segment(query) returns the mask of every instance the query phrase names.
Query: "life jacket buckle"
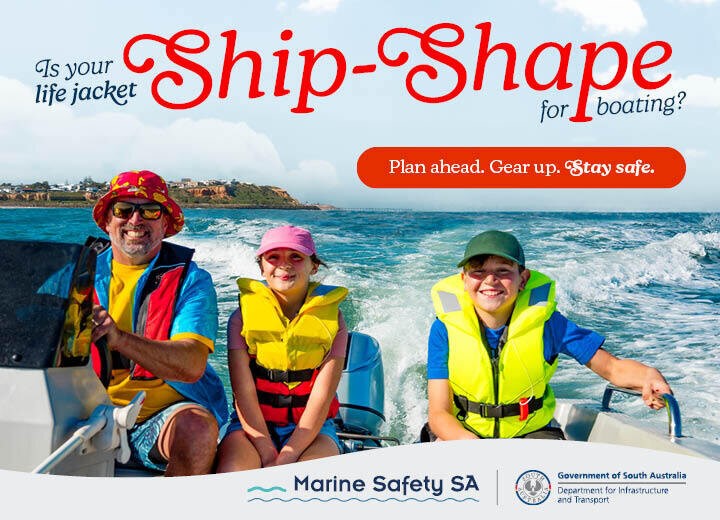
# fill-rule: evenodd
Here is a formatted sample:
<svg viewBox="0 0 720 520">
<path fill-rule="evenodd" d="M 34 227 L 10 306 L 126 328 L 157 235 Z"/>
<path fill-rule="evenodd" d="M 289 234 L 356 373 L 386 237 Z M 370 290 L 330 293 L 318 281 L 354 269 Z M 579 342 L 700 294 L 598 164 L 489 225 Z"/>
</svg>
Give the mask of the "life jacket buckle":
<svg viewBox="0 0 720 520">
<path fill-rule="evenodd" d="M 524 397 L 520 399 L 518 403 L 519 405 L 519 415 L 518 419 L 521 421 L 527 420 L 529 413 L 529 404 L 533 397 Z"/>
<path fill-rule="evenodd" d="M 267 370 L 266 375 L 268 380 L 275 383 L 280 382 L 286 382 L 288 379 L 288 372 L 280 370 L 272 369 L 274 370 Z"/>
<path fill-rule="evenodd" d="M 284 394 L 275 394 L 275 406 L 281 408 L 286 408 L 290 409 L 293 405 L 293 396 Z"/>
<path fill-rule="evenodd" d="M 468 404 L 468 400 L 466 397 L 458 395 L 453 392 L 453 399 L 455 404 L 458 409 L 456 416 L 457 419 L 462 422 L 467 418 Z"/>
</svg>

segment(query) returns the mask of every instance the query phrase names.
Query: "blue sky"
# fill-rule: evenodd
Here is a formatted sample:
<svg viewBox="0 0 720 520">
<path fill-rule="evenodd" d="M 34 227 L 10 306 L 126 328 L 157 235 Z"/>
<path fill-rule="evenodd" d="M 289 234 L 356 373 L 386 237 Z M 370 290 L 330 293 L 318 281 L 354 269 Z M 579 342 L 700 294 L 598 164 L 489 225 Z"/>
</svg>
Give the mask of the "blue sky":
<svg viewBox="0 0 720 520">
<path fill-rule="evenodd" d="M 121 3 L 78 1 L 69 6 L 56 2 L 11 2 L 0 21 L 0 182 L 75 181 L 89 175 L 99 181 L 127 169 L 153 169 L 170 180 L 183 177 L 229 179 L 282 186 L 299 199 L 356 208 L 405 208 L 439 210 L 719 210 L 720 172 L 717 147 L 720 119 L 719 1 L 713 0 L 559 0 L 430 2 L 353 0 L 307 0 L 255 2 L 143 2 L 132 0 Z M 667 190 L 387 190 L 367 188 L 358 180 L 355 167 L 359 154 L 373 146 L 672 146 L 684 154 L 688 173 L 678 187 Z M 657 72 L 674 75 L 671 83 L 651 96 L 664 97 L 686 92 L 681 109 L 668 116 L 652 113 L 596 117 L 591 123 L 571 123 L 565 118 L 539 123 L 542 99 L 575 107 L 583 57 L 579 45 L 611 40 L 621 41 L 632 55 L 649 41 L 664 40 L 673 46 L 673 56 Z M 398 26 L 422 31 L 442 21 L 457 24 L 466 34 L 461 45 L 446 51 L 464 64 L 472 78 L 479 37 L 475 24 L 492 21 L 491 43 L 510 42 L 518 49 L 517 90 L 501 91 L 502 62 L 489 63 L 481 92 L 466 87 L 458 97 L 445 103 L 427 104 L 413 99 L 404 88 L 408 66 L 390 69 L 379 62 L 376 44 L 384 32 Z M 134 49 L 137 62 L 149 56 L 157 60 L 156 69 L 142 76 L 129 71 L 122 62 L 122 47 L 135 35 L 149 32 L 166 38 L 191 27 L 210 36 L 210 48 L 197 58 L 213 75 L 213 89 L 207 100 L 195 108 L 179 111 L 163 108 L 150 97 L 150 84 L 156 73 L 172 66 L 160 45 L 145 41 Z M 365 75 L 348 75 L 336 94 L 312 101 L 313 114 L 292 114 L 302 62 L 298 51 L 334 47 L 343 52 L 349 64 L 379 63 L 377 72 Z M 534 92 L 523 82 L 522 69 L 530 51 L 547 40 L 574 44 L 568 76 L 576 85 L 565 91 Z M 102 85 L 106 79 L 115 84 L 137 82 L 137 95 L 123 107 L 106 100 L 49 106 L 35 103 L 36 85 L 56 81 L 59 87 Z M 268 94 L 255 100 L 247 97 L 249 70 L 236 67 L 227 99 L 217 98 L 226 30 L 237 30 L 236 52 L 255 49 L 263 59 L 261 86 Z M 114 60 L 107 73 L 68 80 L 43 78 L 34 70 L 38 61 L 48 58 L 64 67 L 65 63 Z M 278 49 L 289 49 L 287 82 L 291 95 L 272 97 Z M 623 100 L 646 96 L 627 77 L 615 90 L 590 94 L 589 113 L 593 113 L 596 95 Z M 424 61 L 412 37 L 396 37 L 390 49 L 410 52 L 413 65 Z M 438 81 L 418 83 L 429 92 L 445 90 L 453 77 L 445 67 Z M 318 66 L 314 79 L 319 87 L 330 83 L 332 69 Z M 187 83 L 173 94 L 187 97 L 199 86 L 186 71 Z M 601 59 L 596 66 L 597 74 L 609 77 L 615 72 L 610 59 Z M 284 28 L 294 31 L 289 43 L 279 39 Z"/>
</svg>

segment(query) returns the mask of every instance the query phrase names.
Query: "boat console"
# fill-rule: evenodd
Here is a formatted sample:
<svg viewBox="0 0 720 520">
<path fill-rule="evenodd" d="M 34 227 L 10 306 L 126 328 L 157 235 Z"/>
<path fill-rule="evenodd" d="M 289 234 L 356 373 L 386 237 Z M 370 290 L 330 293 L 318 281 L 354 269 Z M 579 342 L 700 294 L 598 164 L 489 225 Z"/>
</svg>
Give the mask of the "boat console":
<svg viewBox="0 0 720 520">
<path fill-rule="evenodd" d="M 102 384 L 90 364 L 93 290 L 95 255 L 92 248 L 74 244 L 0 240 L 0 340 L 0 469 L 28 471 L 68 475 L 113 476 L 116 456 L 128 456 L 122 424 L 133 426 L 136 417 L 135 408 L 123 410 L 112 405 Z"/>
</svg>

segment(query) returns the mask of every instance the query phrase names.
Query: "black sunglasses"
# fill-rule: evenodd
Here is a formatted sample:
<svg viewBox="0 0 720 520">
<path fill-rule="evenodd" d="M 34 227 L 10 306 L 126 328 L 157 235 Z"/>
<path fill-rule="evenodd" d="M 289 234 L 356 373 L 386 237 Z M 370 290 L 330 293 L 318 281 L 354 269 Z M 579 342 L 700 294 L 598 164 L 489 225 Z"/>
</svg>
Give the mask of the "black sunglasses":
<svg viewBox="0 0 720 520">
<path fill-rule="evenodd" d="M 146 220 L 158 220 L 163 215 L 163 208 L 160 204 L 154 203 L 148 203 L 138 204 L 121 201 L 117 201 L 112 206 L 112 214 L 116 217 L 122 219 L 127 219 L 131 218 L 134 212 L 138 211 L 141 217 Z"/>
</svg>

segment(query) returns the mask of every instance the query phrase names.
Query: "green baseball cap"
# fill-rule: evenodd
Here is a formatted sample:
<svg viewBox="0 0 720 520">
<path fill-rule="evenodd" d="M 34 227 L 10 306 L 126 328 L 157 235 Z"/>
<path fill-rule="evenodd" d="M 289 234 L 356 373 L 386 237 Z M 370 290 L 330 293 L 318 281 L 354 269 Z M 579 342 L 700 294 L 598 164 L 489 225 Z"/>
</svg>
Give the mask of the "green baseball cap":
<svg viewBox="0 0 720 520">
<path fill-rule="evenodd" d="M 516 237 L 509 233 L 496 230 L 488 230 L 474 237 L 468 242 L 463 259 L 458 263 L 457 267 L 463 267 L 473 257 L 481 255 L 492 255 L 502 257 L 517 263 L 521 266 L 525 266 L 525 259 L 522 247 Z"/>
</svg>

